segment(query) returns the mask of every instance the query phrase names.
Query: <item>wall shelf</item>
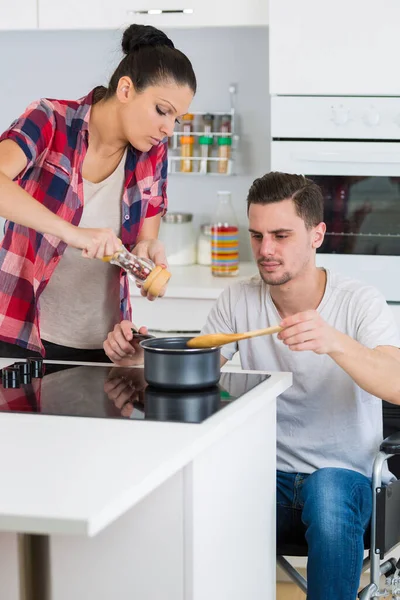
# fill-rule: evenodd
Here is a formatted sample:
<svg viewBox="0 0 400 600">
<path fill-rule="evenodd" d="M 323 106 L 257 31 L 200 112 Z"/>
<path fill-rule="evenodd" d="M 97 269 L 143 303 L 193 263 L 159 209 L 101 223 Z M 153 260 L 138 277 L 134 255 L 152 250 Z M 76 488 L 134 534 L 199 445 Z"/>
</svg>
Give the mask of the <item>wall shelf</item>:
<svg viewBox="0 0 400 600">
<path fill-rule="evenodd" d="M 225 111 L 190 111 L 194 118 L 193 122 L 196 130 L 188 132 L 183 132 L 184 121 L 180 125 L 180 129 L 175 131 L 169 141 L 168 170 L 169 174 L 178 174 L 184 176 L 230 176 L 235 174 L 235 160 L 239 139 L 237 132 L 237 117 L 235 109 L 236 85 L 229 85 L 230 108 Z M 183 140 L 186 136 L 192 138 L 192 153 L 183 156 Z M 212 131 L 205 131 L 201 121 L 211 115 L 213 119 L 213 126 Z M 224 117 L 228 117 L 230 121 L 230 131 L 221 131 L 220 127 Z M 218 142 L 220 138 L 226 138 L 230 140 L 230 144 L 220 146 Z M 221 148 L 230 150 L 228 159 L 222 155 Z M 210 139 L 210 143 L 204 144 L 204 138 Z"/>
</svg>

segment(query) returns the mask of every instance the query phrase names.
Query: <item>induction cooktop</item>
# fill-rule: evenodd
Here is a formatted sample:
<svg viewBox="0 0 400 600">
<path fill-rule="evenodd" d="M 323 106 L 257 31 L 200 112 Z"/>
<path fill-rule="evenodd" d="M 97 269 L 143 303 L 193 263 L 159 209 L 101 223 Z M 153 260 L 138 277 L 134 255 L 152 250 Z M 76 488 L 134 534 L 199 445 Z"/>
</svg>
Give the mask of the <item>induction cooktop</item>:
<svg viewBox="0 0 400 600">
<path fill-rule="evenodd" d="M 67 365 L 52 363 L 43 363 L 43 372 L 34 365 L 15 363 L 21 372 L 19 387 L 8 387 L 19 383 L 12 383 L 12 368 L 4 375 L 3 369 L 3 381 L 0 385 L 0 412 L 27 413 L 95 418 L 126 419 L 189 423 L 200 423 L 270 377 L 266 374 L 232 373 L 222 373 L 218 385 L 193 391 L 173 390 L 165 390 L 149 386 L 144 378 L 144 370 L 140 368 L 125 368 L 113 366 Z"/>
</svg>

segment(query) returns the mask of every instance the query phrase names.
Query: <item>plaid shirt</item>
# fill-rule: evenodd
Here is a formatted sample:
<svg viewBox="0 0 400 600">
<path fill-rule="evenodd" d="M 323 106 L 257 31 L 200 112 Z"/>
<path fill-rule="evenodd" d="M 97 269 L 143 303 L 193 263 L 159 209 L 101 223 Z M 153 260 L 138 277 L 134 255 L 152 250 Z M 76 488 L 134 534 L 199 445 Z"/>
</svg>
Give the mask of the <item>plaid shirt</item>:
<svg viewBox="0 0 400 600">
<path fill-rule="evenodd" d="M 10 139 L 17 143 L 27 157 L 27 166 L 16 179 L 18 185 L 54 213 L 74 225 L 79 225 L 84 205 L 83 192 L 82 167 L 88 145 L 88 126 L 94 91 L 77 101 L 43 99 L 30 105 L 22 116 L 0 137 L 0 141 Z M 0 340 L 18 345 L 45 354 L 40 337 L 38 301 L 67 245 L 54 236 L 40 233 L 12 222 L 6 222 L 4 238 L 0 245 Z M 167 140 L 144 154 L 129 146 L 125 166 L 125 180 L 122 201 L 122 214 L 121 237 L 123 243 L 130 251 L 135 244 L 145 218 L 165 212 L 167 204 L 166 189 L 167 167 Z M 131 319 L 128 280 L 125 272 L 121 271 L 120 299 L 122 319 Z"/>
</svg>

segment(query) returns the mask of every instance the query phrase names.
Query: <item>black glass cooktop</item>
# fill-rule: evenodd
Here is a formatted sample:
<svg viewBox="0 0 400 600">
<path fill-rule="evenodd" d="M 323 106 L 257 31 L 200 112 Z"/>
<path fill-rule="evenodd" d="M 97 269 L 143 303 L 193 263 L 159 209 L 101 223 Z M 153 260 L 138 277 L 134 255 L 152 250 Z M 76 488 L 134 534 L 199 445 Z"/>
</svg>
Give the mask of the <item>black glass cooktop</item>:
<svg viewBox="0 0 400 600">
<path fill-rule="evenodd" d="M 18 388 L 7 388 L 0 384 L 0 412 L 28 413 L 99 418 L 118 418 L 159 421 L 194 423 L 200 423 L 271 376 L 269 375 L 238 373 L 221 373 L 219 385 L 194 391 L 166 390 L 149 386 L 144 379 L 144 371 L 140 368 L 107 367 L 99 366 L 62 365 L 54 363 L 47 363 L 43 365 L 44 372 L 42 377 L 32 378 L 30 383 L 21 382 Z"/>
</svg>

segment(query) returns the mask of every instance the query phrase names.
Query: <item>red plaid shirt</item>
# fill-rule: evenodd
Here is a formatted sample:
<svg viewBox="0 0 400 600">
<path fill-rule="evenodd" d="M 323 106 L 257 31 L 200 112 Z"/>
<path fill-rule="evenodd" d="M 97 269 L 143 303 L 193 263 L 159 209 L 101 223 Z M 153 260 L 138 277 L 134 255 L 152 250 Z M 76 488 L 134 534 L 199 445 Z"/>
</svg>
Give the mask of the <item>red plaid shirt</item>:
<svg viewBox="0 0 400 600">
<path fill-rule="evenodd" d="M 30 105 L 22 116 L 0 137 L 0 141 L 10 139 L 17 143 L 27 157 L 27 166 L 16 179 L 17 183 L 38 201 L 60 217 L 75 225 L 79 225 L 84 205 L 83 193 L 82 166 L 88 146 L 88 126 L 94 90 L 89 95 L 77 101 L 43 99 Z M 54 236 L 40 233 L 12 222 L 6 222 L 4 239 L 0 245 L 0 339 L 45 354 L 40 337 L 38 301 L 41 293 L 45 288 L 67 245 Z M 166 210 L 167 146 L 167 140 L 146 153 L 140 152 L 129 146 L 125 167 L 125 181 L 122 202 L 121 240 L 130 251 L 135 244 L 145 218 L 154 216 Z M 131 319 L 131 310 L 126 272 L 121 271 L 121 319 Z"/>
</svg>

